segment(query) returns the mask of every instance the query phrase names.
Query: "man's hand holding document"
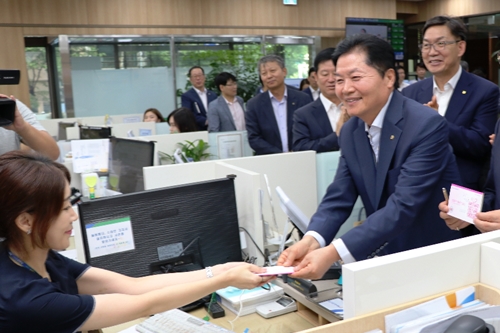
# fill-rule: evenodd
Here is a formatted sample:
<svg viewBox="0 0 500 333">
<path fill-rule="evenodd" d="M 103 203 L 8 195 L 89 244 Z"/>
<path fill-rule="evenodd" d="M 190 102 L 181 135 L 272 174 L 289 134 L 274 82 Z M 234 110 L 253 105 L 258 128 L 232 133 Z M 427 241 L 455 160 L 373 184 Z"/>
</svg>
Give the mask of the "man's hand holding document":
<svg viewBox="0 0 500 333">
<path fill-rule="evenodd" d="M 474 223 L 477 213 L 481 212 L 483 202 L 484 194 L 467 188 L 452 184 L 451 186 L 449 198 L 448 197 L 446 189 L 443 187 L 443 192 L 445 200 L 439 204 L 440 216 L 446 223 L 450 229 L 458 231 Z"/>
<path fill-rule="evenodd" d="M 484 194 L 481 192 L 476 191 L 453 184 L 451 186 L 448 206 L 449 208 L 448 215 L 449 215 L 469 223 L 474 224 L 474 219 L 479 211 L 480 212 L 482 207 Z"/>
</svg>

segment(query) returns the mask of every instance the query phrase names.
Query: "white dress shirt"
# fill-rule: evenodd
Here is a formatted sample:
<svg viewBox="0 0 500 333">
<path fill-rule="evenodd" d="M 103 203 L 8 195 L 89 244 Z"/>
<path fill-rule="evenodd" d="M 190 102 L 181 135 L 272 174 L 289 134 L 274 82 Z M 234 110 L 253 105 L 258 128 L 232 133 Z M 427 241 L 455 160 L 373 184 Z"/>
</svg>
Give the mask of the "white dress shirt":
<svg viewBox="0 0 500 333">
<path fill-rule="evenodd" d="M 237 131 L 241 131 L 246 130 L 245 122 L 245 118 L 244 111 L 236 98 L 231 102 L 228 101 L 224 98 L 227 104 L 230 111 Z"/>
<path fill-rule="evenodd" d="M 196 91 L 200 98 L 206 111 L 208 110 L 208 105 L 207 107 L 208 102 L 207 101 L 207 91 L 205 87 L 204 91 L 198 90 L 198 89 L 193 87 L 194 90 Z"/>
<path fill-rule="evenodd" d="M 392 92 L 386 103 L 376 117 L 371 126 L 368 126 L 365 122 L 365 131 L 369 134 L 370 142 L 373 152 L 374 152 L 376 161 L 378 161 L 378 155 L 380 143 L 380 134 L 382 130 L 383 123 L 386 113 L 389 104 L 392 99 L 393 93 Z M 341 238 L 337 238 L 332 243 L 336 249 L 344 263 L 349 263 L 357 261 L 350 252 Z M 308 231 L 305 235 L 310 235 L 317 240 L 321 247 L 324 247 L 326 242 L 322 236 L 318 233 L 314 231 Z"/>
<path fill-rule="evenodd" d="M 404 82 L 400 82 L 400 84 L 398 89 L 401 93 L 402 90 L 410 85 L 410 82 L 408 82 L 402 81 Z"/>
<path fill-rule="evenodd" d="M 339 119 L 342 111 L 340 107 L 328 99 L 322 94 L 321 93 L 319 97 L 327 113 L 333 132 L 337 131 L 336 130 L 336 126 Z"/>
<path fill-rule="evenodd" d="M 434 76 L 433 79 L 433 94 L 436 96 L 438 105 L 438 111 L 440 115 L 445 116 L 446 111 L 455 88 L 462 73 L 462 68 L 460 65 L 457 73 L 444 85 L 444 89 L 442 92 L 437 85 Z"/>
<path fill-rule="evenodd" d="M 312 94 L 313 100 L 313 101 L 317 99 L 320 95 L 320 92 L 319 87 L 317 90 L 313 90 L 315 89 L 311 87 L 313 86 L 309 86 L 309 88 Z"/>
<path fill-rule="evenodd" d="M 285 86 L 285 90 L 283 98 L 280 102 L 277 100 L 269 90 L 269 94 L 273 108 L 274 113 L 278 126 L 283 149 L 283 152 L 289 152 L 288 139 L 287 116 L 287 89 Z"/>
</svg>

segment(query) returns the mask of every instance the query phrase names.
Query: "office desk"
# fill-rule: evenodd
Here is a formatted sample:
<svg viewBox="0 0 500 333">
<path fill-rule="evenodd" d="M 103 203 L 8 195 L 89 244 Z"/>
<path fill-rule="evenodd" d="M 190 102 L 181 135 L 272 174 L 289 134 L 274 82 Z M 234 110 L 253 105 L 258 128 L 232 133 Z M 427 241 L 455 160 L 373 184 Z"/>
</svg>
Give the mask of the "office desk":
<svg viewBox="0 0 500 333">
<path fill-rule="evenodd" d="M 284 315 L 268 319 L 262 317 L 256 313 L 240 317 L 233 323 L 234 327 L 234 332 L 241 333 L 248 327 L 250 333 L 287 333 L 305 330 L 315 327 L 315 326 L 306 320 L 296 312 L 292 312 Z M 214 319 L 210 318 L 210 321 L 224 328 L 231 330 L 231 325 L 227 320 L 233 320 L 236 316 L 234 313 L 225 308 L 225 317 Z M 145 319 L 141 319 L 131 322 L 103 329 L 103 333 L 117 333 L 139 323 Z M 204 309 L 198 309 L 190 312 L 194 317 L 203 318 L 208 314 Z"/>
</svg>

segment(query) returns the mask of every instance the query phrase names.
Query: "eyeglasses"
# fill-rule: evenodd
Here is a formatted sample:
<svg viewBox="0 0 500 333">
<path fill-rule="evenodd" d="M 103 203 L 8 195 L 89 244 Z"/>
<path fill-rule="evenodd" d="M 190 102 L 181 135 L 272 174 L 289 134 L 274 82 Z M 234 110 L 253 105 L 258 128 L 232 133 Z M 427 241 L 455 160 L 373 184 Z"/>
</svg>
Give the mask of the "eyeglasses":
<svg viewBox="0 0 500 333">
<path fill-rule="evenodd" d="M 232 83 L 228 83 L 224 86 L 230 87 L 239 85 L 238 84 L 237 82 L 230 82 Z"/>
<path fill-rule="evenodd" d="M 419 45 L 419 49 L 423 52 L 429 52 L 431 48 L 432 47 L 433 47 L 435 51 L 441 51 L 445 49 L 447 45 L 454 44 L 459 42 L 462 40 L 455 40 L 453 41 L 441 41 L 434 43 L 427 43 L 421 44 Z"/>
</svg>

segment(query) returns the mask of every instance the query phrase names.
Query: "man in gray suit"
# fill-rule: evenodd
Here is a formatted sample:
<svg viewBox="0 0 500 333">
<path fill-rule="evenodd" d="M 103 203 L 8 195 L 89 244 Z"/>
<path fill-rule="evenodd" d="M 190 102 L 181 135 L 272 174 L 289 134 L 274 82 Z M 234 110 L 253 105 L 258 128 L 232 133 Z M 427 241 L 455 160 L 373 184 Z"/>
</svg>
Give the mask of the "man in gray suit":
<svg viewBox="0 0 500 333">
<path fill-rule="evenodd" d="M 221 93 L 219 97 L 210 103 L 208 109 L 208 131 L 211 132 L 238 131 L 242 131 L 246 129 L 245 122 L 245 111 L 242 98 L 237 95 L 237 80 L 235 76 L 226 72 L 222 72 L 216 76 L 214 80 L 217 87 Z"/>
</svg>

